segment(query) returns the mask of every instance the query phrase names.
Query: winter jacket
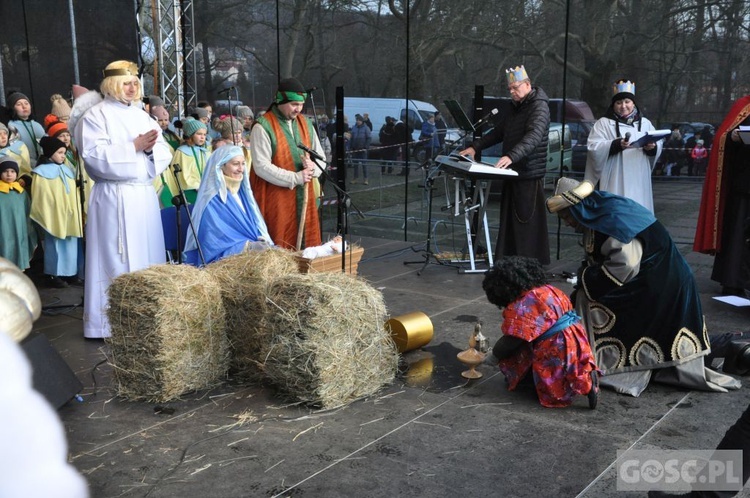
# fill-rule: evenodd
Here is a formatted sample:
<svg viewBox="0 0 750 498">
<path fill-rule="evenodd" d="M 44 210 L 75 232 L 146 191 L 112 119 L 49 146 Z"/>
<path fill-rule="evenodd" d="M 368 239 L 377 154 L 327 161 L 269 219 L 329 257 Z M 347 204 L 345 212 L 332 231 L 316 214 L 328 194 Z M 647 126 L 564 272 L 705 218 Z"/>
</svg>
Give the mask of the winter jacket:
<svg viewBox="0 0 750 498">
<path fill-rule="evenodd" d="M 477 152 L 503 141 L 503 151 L 502 155 L 511 157 L 512 163 L 510 168 L 518 172 L 520 178 L 529 179 L 543 178 L 546 172 L 548 139 L 550 118 L 547 95 L 540 87 L 534 87 L 524 100 L 519 103 L 514 102 L 509 114 L 503 117 L 499 123 L 488 133 L 473 143 L 472 146 Z"/>
</svg>

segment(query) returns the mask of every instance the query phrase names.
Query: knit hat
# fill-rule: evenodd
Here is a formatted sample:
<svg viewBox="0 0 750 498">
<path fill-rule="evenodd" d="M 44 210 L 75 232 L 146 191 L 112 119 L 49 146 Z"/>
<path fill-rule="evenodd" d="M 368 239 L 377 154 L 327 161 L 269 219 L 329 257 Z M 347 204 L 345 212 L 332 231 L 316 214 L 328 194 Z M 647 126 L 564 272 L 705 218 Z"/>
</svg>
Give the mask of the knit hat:
<svg viewBox="0 0 750 498">
<path fill-rule="evenodd" d="M 187 117 L 182 122 L 182 127 L 183 133 L 185 137 L 192 137 L 195 133 L 201 129 L 207 130 L 207 126 L 201 121 L 191 117 Z"/>
<path fill-rule="evenodd" d="M 215 131 L 219 132 L 222 138 L 229 139 L 231 140 L 233 131 L 243 131 L 243 123 L 234 117 L 228 116 L 222 116 L 221 118 L 213 120 L 212 124 Z"/>
<path fill-rule="evenodd" d="M 71 112 L 71 108 L 66 100 L 59 94 L 53 94 L 50 98 L 52 104 L 50 113 L 55 116 L 60 120 L 65 120 L 70 118 Z"/>
<path fill-rule="evenodd" d="M 17 162 L 12 158 L 8 156 L 0 156 L 0 173 L 1 173 L 8 169 L 12 169 L 16 172 L 17 176 L 19 172 L 19 166 Z"/>
<path fill-rule="evenodd" d="M 242 119 L 247 118 L 254 119 L 254 114 L 250 107 L 242 105 L 235 106 L 235 113 L 238 119 Z"/>
<path fill-rule="evenodd" d="M 288 78 L 280 81 L 279 84 L 275 99 L 275 103 L 279 104 L 283 104 L 294 101 L 295 102 L 304 102 L 307 97 L 304 86 L 295 78 Z"/>
<path fill-rule="evenodd" d="M 150 108 L 150 114 L 156 119 L 169 119 L 169 113 L 163 105 L 159 105 L 153 106 L 153 104 Z"/>
<path fill-rule="evenodd" d="M 205 108 L 197 107 L 192 110 L 191 115 L 194 119 L 199 119 L 206 118 L 210 117 L 208 112 Z"/>
<path fill-rule="evenodd" d="M 8 128 L 4 123 L 0 122 L 0 131 L 5 131 L 9 136 L 10 134 L 10 132 Z"/>
<path fill-rule="evenodd" d="M 69 132 L 67 124 L 57 119 L 57 115 L 49 114 L 44 118 L 44 125 L 48 135 L 51 137 L 57 138 L 60 134 L 65 132 Z"/>
<path fill-rule="evenodd" d="M 43 153 L 47 158 L 51 158 L 53 154 L 61 148 L 66 148 L 66 145 L 60 140 L 56 138 L 48 136 L 43 136 L 39 142 Z"/>
<path fill-rule="evenodd" d="M 7 96 L 7 105 L 11 110 L 15 106 L 18 101 L 22 100 L 26 100 L 30 102 L 30 99 L 24 94 L 20 92 L 13 92 Z"/>
<path fill-rule="evenodd" d="M 154 95 L 150 95 L 146 98 L 148 99 L 148 103 L 150 107 L 159 106 L 165 106 L 165 102 L 164 101 L 160 96 Z"/>
</svg>

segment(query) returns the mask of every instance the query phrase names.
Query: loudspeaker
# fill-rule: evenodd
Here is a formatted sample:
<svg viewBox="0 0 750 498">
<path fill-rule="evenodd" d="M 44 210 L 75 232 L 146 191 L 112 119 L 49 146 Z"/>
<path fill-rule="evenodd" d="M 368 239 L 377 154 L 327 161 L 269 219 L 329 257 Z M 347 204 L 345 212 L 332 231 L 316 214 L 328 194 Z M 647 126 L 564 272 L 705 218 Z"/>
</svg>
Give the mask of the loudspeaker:
<svg viewBox="0 0 750 498">
<path fill-rule="evenodd" d="M 20 344 L 32 366 L 33 372 L 33 387 L 44 396 L 53 407 L 58 409 L 78 394 L 83 388 L 82 384 L 59 353 L 55 350 L 43 334 L 31 334 Z"/>
</svg>

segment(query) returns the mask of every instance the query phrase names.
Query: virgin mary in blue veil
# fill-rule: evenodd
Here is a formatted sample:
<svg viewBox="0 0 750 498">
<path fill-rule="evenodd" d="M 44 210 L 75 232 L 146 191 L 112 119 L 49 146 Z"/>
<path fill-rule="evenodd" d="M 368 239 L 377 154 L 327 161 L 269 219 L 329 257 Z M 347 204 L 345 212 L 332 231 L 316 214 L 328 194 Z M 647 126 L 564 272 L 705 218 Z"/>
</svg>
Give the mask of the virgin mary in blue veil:
<svg viewBox="0 0 750 498">
<path fill-rule="evenodd" d="M 237 146 L 222 146 L 215 150 L 208 160 L 194 207 L 191 215 L 206 264 L 246 250 L 261 250 L 274 246 L 250 187 L 245 157 L 241 148 Z M 184 255 L 185 262 L 197 266 L 202 265 L 196 241 L 192 231 L 188 231 Z"/>
</svg>

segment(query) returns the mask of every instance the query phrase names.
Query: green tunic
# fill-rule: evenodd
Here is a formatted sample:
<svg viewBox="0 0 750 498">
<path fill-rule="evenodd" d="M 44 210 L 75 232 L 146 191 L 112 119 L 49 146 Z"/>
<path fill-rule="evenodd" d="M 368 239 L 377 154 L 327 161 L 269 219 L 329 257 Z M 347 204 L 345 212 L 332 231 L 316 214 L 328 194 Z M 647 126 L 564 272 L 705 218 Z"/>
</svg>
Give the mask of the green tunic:
<svg viewBox="0 0 750 498">
<path fill-rule="evenodd" d="M 19 192 L 14 189 L 7 189 L 0 188 L 0 256 L 10 260 L 22 270 L 29 268 L 33 247 L 29 240 L 29 215 L 30 203 L 27 191 Z M 0 181 L 5 187 L 9 184 Z"/>
</svg>

